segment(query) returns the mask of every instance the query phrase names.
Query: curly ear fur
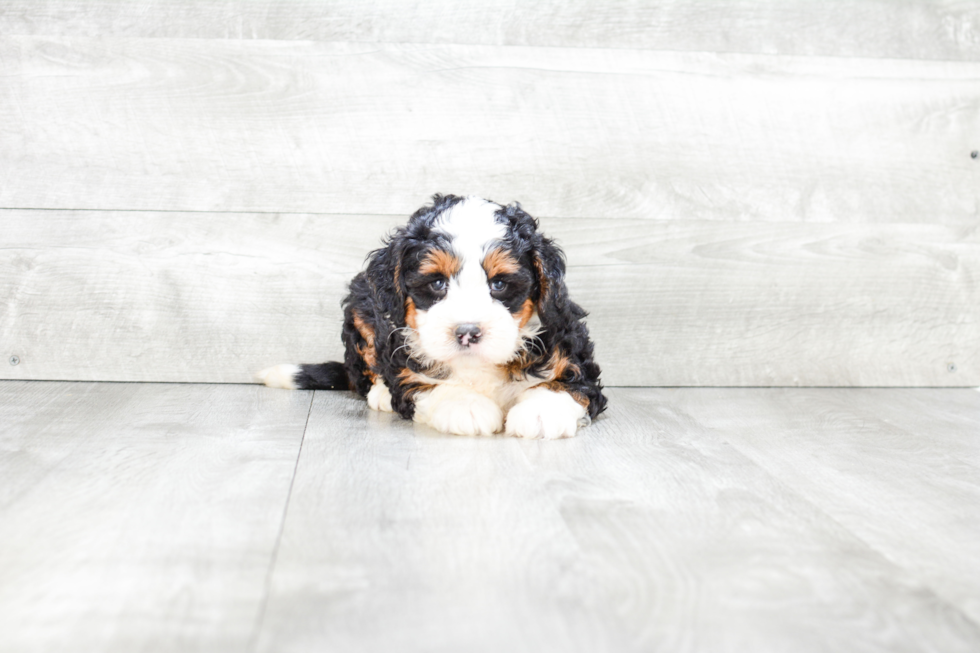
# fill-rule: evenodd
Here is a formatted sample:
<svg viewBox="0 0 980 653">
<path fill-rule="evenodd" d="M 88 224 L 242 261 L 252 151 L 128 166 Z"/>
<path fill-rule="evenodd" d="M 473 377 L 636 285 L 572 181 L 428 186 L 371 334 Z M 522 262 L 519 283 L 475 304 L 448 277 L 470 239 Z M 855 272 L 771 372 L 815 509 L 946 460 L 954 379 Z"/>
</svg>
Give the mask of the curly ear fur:
<svg viewBox="0 0 980 653">
<path fill-rule="evenodd" d="M 593 419 L 605 409 L 606 401 L 599 378 L 601 369 L 594 360 L 594 347 L 583 319 L 587 316 L 587 312 L 569 298 L 565 280 L 565 264 L 564 253 L 554 242 L 537 231 L 538 221 L 522 210 L 518 202 L 505 207 L 498 214 L 509 223 L 512 241 L 507 244 L 517 256 L 535 271 L 536 287 L 533 297 L 542 328 L 538 336 L 546 353 L 531 367 L 530 372 L 538 376 L 555 375 L 548 385 L 555 389 L 562 389 L 588 402 L 587 409 L 589 416 Z"/>
</svg>

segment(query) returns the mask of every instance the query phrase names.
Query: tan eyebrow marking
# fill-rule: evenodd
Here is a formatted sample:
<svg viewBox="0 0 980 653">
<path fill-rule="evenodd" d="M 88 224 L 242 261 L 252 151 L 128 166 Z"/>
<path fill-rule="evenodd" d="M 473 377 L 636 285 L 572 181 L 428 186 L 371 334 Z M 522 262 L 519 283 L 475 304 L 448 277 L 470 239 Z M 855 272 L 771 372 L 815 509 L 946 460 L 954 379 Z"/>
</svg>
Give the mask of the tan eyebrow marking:
<svg viewBox="0 0 980 653">
<path fill-rule="evenodd" d="M 511 274 L 515 273 L 520 269 L 520 265 L 510 252 L 498 247 L 487 254 L 483 261 L 483 266 L 489 280 L 501 274 Z"/>
<path fill-rule="evenodd" d="M 459 271 L 461 266 L 460 261 L 456 256 L 442 249 L 433 249 L 428 252 L 422 261 L 419 271 L 423 274 L 440 274 L 447 278 L 455 276 Z"/>
</svg>

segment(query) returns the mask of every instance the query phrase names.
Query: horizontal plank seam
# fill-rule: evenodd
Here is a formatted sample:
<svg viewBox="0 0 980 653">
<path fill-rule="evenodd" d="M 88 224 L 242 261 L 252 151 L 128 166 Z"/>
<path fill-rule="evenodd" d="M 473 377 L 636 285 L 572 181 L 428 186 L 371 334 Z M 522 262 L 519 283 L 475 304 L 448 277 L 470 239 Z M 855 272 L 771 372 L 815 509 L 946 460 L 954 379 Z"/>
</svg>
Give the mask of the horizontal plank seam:
<svg viewBox="0 0 980 653">
<path fill-rule="evenodd" d="M 7 207 L 0 207 L 0 211 L 68 212 L 87 213 L 142 213 L 146 214 L 165 213 L 188 214 L 254 215 L 283 215 L 306 216 L 351 216 L 384 217 L 408 217 L 414 208 L 404 214 L 359 212 L 360 213 L 342 212 L 289 211 L 270 211 L 258 210 L 240 211 L 191 209 L 97 208 Z M 575 219 L 593 219 L 591 218 L 583 217 Z"/>
<path fill-rule="evenodd" d="M 841 221 L 831 223 L 823 222 L 809 222 L 801 220 L 773 220 L 767 219 L 735 220 L 691 217 L 677 218 L 672 217 L 658 218 L 654 217 L 648 218 L 632 216 L 610 217 L 583 215 L 569 216 L 537 213 L 530 211 L 537 220 L 546 222 L 554 220 L 569 221 L 622 221 L 673 224 L 710 224 L 743 225 L 755 224 L 768 225 L 794 225 L 824 227 L 835 225 L 847 227 L 883 227 L 892 228 L 897 226 L 957 228 L 970 225 L 966 222 L 950 224 L 916 221 L 851 222 Z M 300 216 L 398 218 L 406 220 L 419 206 L 410 207 L 403 213 L 341 212 L 300 211 L 230 210 L 119 208 L 50 208 L 10 207 L 0 206 L 0 213 L 7 211 L 67 213 L 94 213 L 169 214 L 248 216 L 266 215 L 273 216 Z"/>
<path fill-rule="evenodd" d="M 627 52 L 629 51 L 650 53 L 754 56 L 770 58 L 823 59 L 901 62 L 905 61 L 959 64 L 980 63 L 980 58 L 965 58 L 961 59 L 943 58 L 852 55 L 838 54 L 775 53 L 756 50 L 667 49 L 650 47 L 585 46 L 573 45 L 482 43 L 447 41 L 432 42 L 428 41 L 380 41 L 337 39 L 320 39 L 246 38 L 203 36 L 136 36 L 116 35 L 70 36 L 63 34 L 0 32 L 0 36 L 19 38 L 89 40 L 94 41 L 117 40 L 135 41 L 139 40 L 154 41 L 203 41 L 251 43 L 328 43 L 373 46 L 411 46 L 501 48 Z"/>
<path fill-rule="evenodd" d="M 187 209 L 105 208 L 89 208 L 13 207 L 1 206 L 0 212 L 7 211 L 55 212 L 68 213 L 117 213 L 150 214 L 164 213 L 169 214 L 186 214 L 246 216 L 255 215 L 340 217 L 345 216 L 357 217 L 400 218 L 407 219 L 419 206 L 409 208 L 403 213 L 341 212 L 299 211 L 278 211 L 256 210 L 243 211 Z M 567 216 L 536 214 L 537 218 L 543 220 L 581 220 L 581 221 L 622 219 L 643 221 L 648 219 L 635 217 L 617 218 L 606 218 L 590 216 Z M 688 220 L 694 222 L 717 222 L 707 219 Z M 667 219 L 650 219 L 651 222 L 656 221 L 668 222 L 673 220 Z M 902 223 L 888 222 L 889 225 Z M 921 223 L 907 223 L 915 225 Z"/>
</svg>

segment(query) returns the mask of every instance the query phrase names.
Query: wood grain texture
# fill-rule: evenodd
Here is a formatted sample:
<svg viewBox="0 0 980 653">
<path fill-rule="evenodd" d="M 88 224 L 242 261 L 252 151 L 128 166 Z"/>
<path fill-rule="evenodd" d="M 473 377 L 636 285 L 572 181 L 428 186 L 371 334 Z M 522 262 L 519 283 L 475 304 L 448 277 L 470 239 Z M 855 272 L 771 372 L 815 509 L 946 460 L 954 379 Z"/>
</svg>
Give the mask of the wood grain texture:
<svg viewBox="0 0 980 653">
<path fill-rule="evenodd" d="M 980 524 L 975 518 L 980 495 L 980 396 L 974 391 L 896 390 L 869 390 L 803 393 L 777 390 L 765 394 L 738 391 L 679 394 L 674 404 L 680 410 L 698 414 L 702 423 L 779 480 L 793 486 L 797 492 L 893 562 L 916 573 L 940 597 L 959 608 L 976 623 L 980 623 L 980 557 Z"/>
<path fill-rule="evenodd" d="M 980 238 L 973 229 L 922 225 L 873 225 L 583 219 L 543 219 L 542 229 L 564 246 L 569 264 L 568 280 L 573 298 L 592 312 L 588 320 L 607 385 L 685 385 L 980 386 Z M 406 219 L 398 216 L 357 216 L 25 211 L 1 211 L 4 232 L 0 239 L 0 275 L 9 281 L 0 291 L 0 378 L 151 381 L 247 382 L 255 371 L 280 362 L 315 362 L 342 358 L 340 303 L 348 282 L 383 235 Z M 6 364 L 11 355 L 20 357 L 18 366 Z"/>
<path fill-rule="evenodd" d="M 296 215 L 252 215 L 153 213 L 5 212 L 0 269 L 13 282 L 3 287 L 0 302 L 3 311 L 0 341 L 16 350 L 3 356 L 2 373 L 20 378 L 51 378 L 72 380 L 250 382 L 254 372 L 284 360 L 311 361 L 342 356 L 340 301 L 368 251 L 378 246 L 392 219 L 338 218 Z M 14 353 L 21 359 L 16 367 L 6 363 Z"/>
<path fill-rule="evenodd" d="M 608 0 L 600 4 L 581 0 L 526 3 L 515 0 L 433 0 L 423 3 L 377 0 L 367 2 L 307 0 L 4 0 L 0 5 L 0 34 L 180 38 L 279 39 L 414 43 L 444 43 L 652 49 L 780 54 L 971 60 L 980 59 L 980 7 L 965 0 L 933 0 L 929 2 L 896 2 L 889 0 L 836 1 L 817 4 L 804 0 L 661 0 L 654 2 Z"/>
<path fill-rule="evenodd" d="M 261 606 L 311 399 L 306 393 L 274 393 L 258 387 L 0 382 L 0 643 L 0 650 L 13 653 L 67 651 L 243 651 L 252 636 Z"/>
<path fill-rule="evenodd" d="M 479 195 L 505 202 L 518 199 L 539 216 L 830 222 L 929 222 L 935 224 L 976 224 L 980 163 L 969 155 L 980 146 L 980 63 L 689 53 L 577 48 L 370 44 L 177 39 L 10 37 L 0 44 L 0 207 L 32 208 L 261 211 L 399 214 L 436 191 Z"/>
<path fill-rule="evenodd" d="M 920 577 L 919 565 L 903 566 L 849 531 L 795 489 L 792 479 L 778 479 L 733 448 L 713 422 L 741 398 L 768 391 L 642 390 L 612 389 L 609 413 L 574 439 L 555 442 L 443 436 L 388 415 L 369 412 L 363 402 L 340 393 L 316 393 L 257 646 L 258 651 L 430 651 L 434 650 L 593 651 L 971 651 L 980 646 L 980 627 Z M 776 434 L 789 422 L 809 422 L 817 439 L 823 422 L 805 411 L 806 399 L 841 395 L 849 391 L 804 391 L 782 394 L 805 404 L 797 413 L 757 411 L 756 418 Z M 846 492 L 825 493 L 837 509 L 862 511 L 873 520 L 876 507 Z M 951 486 L 946 500 L 965 515 L 976 505 L 974 495 Z M 920 526 L 934 539 L 975 533 L 934 522 Z M 905 476 L 909 488 L 936 481 L 936 468 Z M 875 451 L 857 448 L 855 466 L 878 459 Z M 943 414 L 942 395 L 935 395 L 929 415 Z M 971 568 L 957 559 L 945 566 L 950 574 Z M 978 591 L 976 575 L 962 575 L 963 586 Z M 980 397 L 974 394 L 967 417 L 976 413 Z M 913 447 L 918 435 L 903 434 L 903 443 Z"/>
<path fill-rule="evenodd" d="M 911 226 L 874 227 L 835 225 L 792 225 L 734 224 L 708 229 L 702 224 L 682 223 L 648 231 L 625 225 L 617 230 L 622 263 L 569 269 L 568 279 L 578 301 L 592 311 L 598 358 L 616 365 L 615 385 L 856 386 L 966 386 L 980 382 L 980 290 L 973 278 L 980 263 L 980 245 L 975 234 Z M 604 249 L 585 227 L 581 233 L 583 248 Z"/>
</svg>

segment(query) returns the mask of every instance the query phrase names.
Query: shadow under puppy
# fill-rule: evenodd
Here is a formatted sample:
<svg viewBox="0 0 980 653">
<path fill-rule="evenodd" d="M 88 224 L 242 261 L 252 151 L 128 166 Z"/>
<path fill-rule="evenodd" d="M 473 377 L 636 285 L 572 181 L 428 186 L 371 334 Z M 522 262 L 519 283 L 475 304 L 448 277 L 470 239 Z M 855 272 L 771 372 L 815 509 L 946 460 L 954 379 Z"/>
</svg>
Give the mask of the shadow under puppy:
<svg viewBox="0 0 980 653">
<path fill-rule="evenodd" d="M 505 430 L 507 434 L 529 438 L 572 437 L 580 426 L 588 425 L 606 406 L 583 309 L 569 299 L 564 281 L 565 267 L 562 250 L 538 231 L 538 222 L 515 204 L 504 206 L 478 198 L 435 195 L 432 205 L 423 207 L 387 239 L 384 247 L 369 254 L 366 269 L 352 280 L 344 305 L 345 361 L 301 365 L 283 364 L 261 371 L 256 378 L 268 386 L 295 389 L 350 389 L 365 397 L 373 410 L 392 411 L 443 432 L 468 435 L 488 435 Z"/>
</svg>

